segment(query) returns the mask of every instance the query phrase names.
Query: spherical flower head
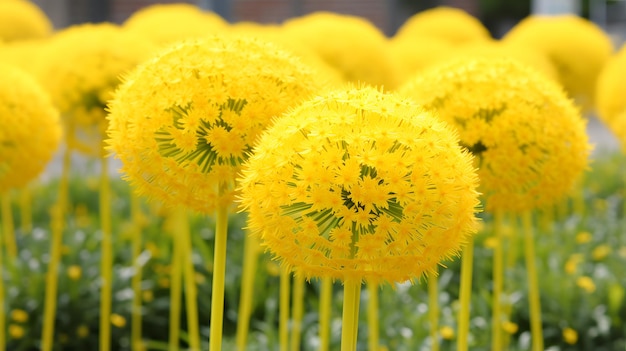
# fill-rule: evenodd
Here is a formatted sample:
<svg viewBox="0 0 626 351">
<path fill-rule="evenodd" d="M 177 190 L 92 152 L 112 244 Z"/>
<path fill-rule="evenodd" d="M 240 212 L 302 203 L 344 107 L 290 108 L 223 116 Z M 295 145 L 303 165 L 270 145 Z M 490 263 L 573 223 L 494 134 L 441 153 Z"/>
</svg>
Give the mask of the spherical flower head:
<svg viewBox="0 0 626 351">
<path fill-rule="evenodd" d="M 315 71 L 273 44 L 248 37 L 212 37 L 178 44 L 167 49 L 138 67 L 125 81 L 110 104 L 108 146 L 122 162 L 122 172 L 138 192 L 169 205 L 182 205 L 201 213 L 212 213 L 217 206 L 227 206 L 233 202 L 235 175 L 245 160 L 260 132 L 269 125 L 273 117 L 282 114 L 290 105 L 298 103 L 316 92 L 321 85 Z"/>
<path fill-rule="evenodd" d="M 610 130 L 616 137 L 620 143 L 622 152 L 626 153 L 626 107 L 622 112 L 611 119 L 604 122 Z"/>
<path fill-rule="evenodd" d="M 260 237 L 264 246 L 287 267 L 308 277 L 330 277 L 334 279 L 366 279 L 381 283 L 403 282 L 433 271 L 442 259 L 455 255 L 477 228 L 475 213 L 478 204 L 477 179 L 470 155 L 459 147 L 456 133 L 452 129 L 409 101 L 371 88 L 354 88 L 326 93 L 302 104 L 282 116 L 264 133 L 243 170 L 240 182 L 241 208 L 247 211 L 251 233 Z"/>
<path fill-rule="evenodd" d="M 154 45 L 145 39 L 124 31 L 119 26 L 109 23 L 73 25 L 56 34 L 48 46 L 44 71 L 42 75 L 43 82 L 50 92 L 55 103 L 68 123 L 87 133 L 86 141 L 95 140 L 99 148 L 100 133 L 106 129 L 106 104 L 121 81 L 121 77 L 152 54 L 155 49 Z"/>
<path fill-rule="evenodd" d="M 49 41 L 46 39 L 35 39 L 31 40 L 24 40 L 16 41 L 2 45 L 0 42 L 0 62 L 15 66 L 30 74 L 39 80 L 41 76 L 42 68 L 44 66 L 42 62 L 46 59 L 44 54 L 45 46 Z"/>
<path fill-rule="evenodd" d="M 0 42 L 4 41 L 9 42 L 30 39 L 42 38 L 51 35 L 53 28 L 51 22 L 44 12 L 36 5 L 30 1 L 24 0 L 5 0 L 0 2 Z"/>
<path fill-rule="evenodd" d="M 461 144 L 476 156 L 479 177 L 481 181 L 481 191 L 486 201 L 486 209 L 518 212 L 549 205 L 567 194 L 586 167 L 590 148 L 585 130 L 585 123 L 576 107 L 557 84 L 531 68 L 511 59 L 482 57 L 474 59 L 465 58 L 449 61 L 424 72 L 407 83 L 397 91 L 403 95 L 412 98 L 427 109 L 435 111 L 441 118 L 455 126 L 459 132 Z"/>
<path fill-rule="evenodd" d="M 576 100 L 579 105 L 586 109 L 594 107 L 594 99 L 596 80 L 603 66 L 613 52 L 613 45 L 608 35 L 599 27 L 589 20 L 573 15 L 560 15 L 556 16 L 532 15 L 521 21 L 506 34 L 503 40 L 507 42 L 514 42 L 541 50 L 551 59 L 559 74 L 559 80 L 570 96 Z"/>
<path fill-rule="evenodd" d="M 388 48 L 388 41 L 384 34 L 369 21 L 361 17 L 325 12 L 316 12 L 308 15 L 288 20 L 283 24 L 284 34 L 289 40 L 307 44 L 313 52 L 317 53 L 325 62 L 340 71 L 346 81 L 366 83 L 391 89 L 396 85 L 396 70 Z"/>
<path fill-rule="evenodd" d="M 473 41 L 487 40 L 492 37 L 486 28 L 478 19 L 461 9 L 443 6 L 441 6 L 417 13 L 405 21 L 394 36 L 394 40 L 410 40 L 421 37 L 435 37 L 446 41 L 453 45 L 457 45 Z"/>
<path fill-rule="evenodd" d="M 0 86 L 0 194 L 10 189 L 22 187 L 41 173 L 48 162 L 58 147 L 62 134 L 58 111 L 54 107 L 47 94 L 31 76 L 15 67 L 0 63 L 0 74 L 7 83 Z"/>
<path fill-rule="evenodd" d="M 149 38 L 158 44 L 163 45 L 169 45 L 181 40 L 204 37 L 215 34 L 225 30 L 228 24 L 225 20 L 215 13 L 203 10 L 196 5 L 185 3 L 171 3 L 167 4 L 154 4 L 143 8 L 135 12 L 123 23 L 123 27 L 134 33 L 140 34 Z"/>
<path fill-rule="evenodd" d="M 626 110 L 626 44 L 623 44 L 619 51 L 608 59 L 601 71 L 598 78 L 596 88 L 596 107 L 599 117 L 608 124 L 609 122 L 622 112 Z"/>
<path fill-rule="evenodd" d="M 447 58 L 455 51 L 455 47 L 449 42 L 440 38 L 434 37 L 420 37 L 407 40 L 390 40 L 389 50 L 397 68 L 399 86 L 416 74 L 427 67 Z"/>
</svg>

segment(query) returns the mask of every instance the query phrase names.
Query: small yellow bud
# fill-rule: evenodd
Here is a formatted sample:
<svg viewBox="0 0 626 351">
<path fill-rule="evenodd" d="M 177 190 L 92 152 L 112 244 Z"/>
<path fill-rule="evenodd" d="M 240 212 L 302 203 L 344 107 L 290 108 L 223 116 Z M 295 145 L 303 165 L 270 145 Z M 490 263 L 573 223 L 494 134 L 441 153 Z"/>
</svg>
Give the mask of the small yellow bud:
<svg viewBox="0 0 626 351">
<path fill-rule="evenodd" d="M 110 317 L 111 324 L 115 326 L 115 327 L 122 328 L 126 325 L 126 320 L 123 316 L 113 313 Z"/>
<path fill-rule="evenodd" d="M 76 281 L 80 279 L 82 275 L 82 269 L 80 266 L 76 265 L 72 265 L 67 268 L 67 274 L 70 279 Z"/>
<path fill-rule="evenodd" d="M 16 322 L 21 323 L 23 323 L 27 321 L 28 319 L 28 314 L 25 310 L 19 309 L 15 309 L 11 311 L 11 319 Z"/>
<path fill-rule="evenodd" d="M 89 334 L 89 330 L 88 326 L 84 325 L 80 325 L 76 330 L 76 333 L 79 338 L 86 338 Z"/>
<path fill-rule="evenodd" d="M 10 324 L 8 328 L 8 330 L 9 336 L 13 339 L 20 339 L 24 337 L 25 333 L 25 331 L 23 327 L 19 325 L 15 324 Z"/>
<path fill-rule="evenodd" d="M 583 232 L 579 232 L 576 236 L 575 239 L 578 244 L 582 244 L 590 242 L 592 240 L 592 236 L 589 232 L 585 231 L 581 231 Z"/>
<path fill-rule="evenodd" d="M 448 326 L 444 326 L 440 328 L 439 332 L 443 339 L 450 340 L 454 338 L 455 334 L 454 329 Z"/>
<path fill-rule="evenodd" d="M 577 343 L 578 338 L 578 334 L 574 329 L 570 328 L 565 328 L 562 333 L 564 341 L 567 343 L 572 345 Z"/>
<path fill-rule="evenodd" d="M 515 334 L 518 330 L 518 325 L 515 323 L 508 321 L 504 322 L 503 321 L 502 327 L 504 331 L 510 334 Z"/>
<path fill-rule="evenodd" d="M 606 258 L 611 252 L 611 247 L 608 245 L 604 244 L 598 246 L 593 250 L 591 255 L 594 260 L 599 261 L 600 261 Z"/>
<path fill-rule="evenodd" d="M 590 277 L 586 276 L 580 276 L 576 281 L 576 285 L 584 290 L 588 293 L 593 293 L 596 289 L 595 283 L 593 281 Z"/>
</svg>

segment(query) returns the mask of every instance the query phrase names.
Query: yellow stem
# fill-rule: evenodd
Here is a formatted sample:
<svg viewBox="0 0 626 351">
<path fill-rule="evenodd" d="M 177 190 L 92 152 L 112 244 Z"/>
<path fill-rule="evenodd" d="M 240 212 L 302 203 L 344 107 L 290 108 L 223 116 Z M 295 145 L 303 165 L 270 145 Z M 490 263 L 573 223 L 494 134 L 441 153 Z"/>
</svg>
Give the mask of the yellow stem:
<svg viewBox="0 0 626 351">
<path fill-rule="evenodd" d="M 328 351 L 329 348 L 331 309 L 332 291 L 333 283 L 331 278 L 327 277 L 321 278 L 320 299 L 319 324 L 320 344 L 319 351 Z"/>
<path fill-rule="evenodd" d="M 23 233 L 30 233 L 32 230 L 32 205 L 31 207 L 32 200 L 32 196 L 30 186 L 27 186 L 21 189 L 19 204 L 20 202 L 21 222 L 21 228 Z"/>
<path fill-rule="evenodd" d="M 292 326 L 290 343 L 290 351 L 300 351 L 300 347 L 302 327 L 302 321 L 304 309 L 305 279 L 303 274 L 295 274 L 293 283 L 294 287 L 293 292 L 293 307 Z"/>
<path fill-rule="evenodd" d="M 368 343 L 370 351 L 377 351 L 379 347 L 379 312 L 378 314 L 379 303 L 378 292 L 379 288 L 378 284 L 369 281 L 367 282 L 368 296 Z"/>
<path fill-rule="evenodd" d="M 189 225 L 189 221 L 186 210 L 180 206 L 176 211 L 177 221 L 177 228 L 179 232 L 177 240 L 182 240 L 180 253 L 183 265 L 185 288 L 185 293 L 190 351 L 200 351 L 200 342 L 199 323 L 197 299 L 197 288 L 195 280 L 195 271 L 192 258 L 192 245 Z"/>
<path fill-rule="evenodd" d="M 470 315 L 472 285 L 473 265 L 473 259 L 474 243 L 472 238 L 466 245 L 463 251 L 461 266 L 460 297 L 460 308 L 458 318 L 458 328 L 457 351 L 468 351 L 468 342 Z"/>
<path fill-rule="evenodd" d="M 257 267 L 259 248 L 258 239 L 254 236 L 246 235 L 244 239 L 244 252 L 242 278 L 240 302 L 238 314 L 238 320 L 236 334 L 236 343 L 238 351 L 245 351 L 247 343 L 247 337 L 249 330 L 250 321 L 252 310 L 252 306 L 254 283 Z"/>
<path fill-rule="evenodd" d="M 494 215 L 494 225 L 495 245 L 493 251 L 493 285 L 492 308 L 492 350 L 500 350 L 502 346 L 502 300 L 503 278 L 503 270 L 502 233 L 504 229 L 503 222 L 503 213 L 500 211 L 496 211 Z"/>
<path fill-rule="evenodd" d="M 439 321 L 439 315 L 438 292 L 438 276 L 436 273 L 428 274 L 428 287 L 429 307 L 429 311 L 428 315 L 430 324 L 430 336 L 432 343 L 431 351 L 438 351 L 439 349 L 438 327 Z"/>
<path fill-rule="evenodd" d="M 181 304 L 182 288 L 182 276 L 181 265 L 182 253 L 181 255 L 182 246 L 180 241 L 174 233 L 172 233 L 172 262 L 170 270 L 170 308 L 169 319 L 170 323 L 169 327 L 169 342 L 168 351 L 176 351 L 180 349 L 180 343 L 179 339 L 180 331 Z M 170 213 L 171 217 L 176 214 Z"/>
<path fill-rule="evenodd" d="M 280 270 L 280 281 L 279 304 L 279 351 L 287 351 L 288 343 L 288 334 L 289 312 L 290 279 L 290 271 L 281 265 Z"/>
<path fill-rule="evenodd" d="M 15 259 L 17 255 L 17 247 L 15 239 L 15 231 L 13 219 L 12 210 L 11 197 L 8 191 L 1 194 L 1 203 L 2 219 L 3 231 L 7 254 L 8 259 Z"/>
<path fill-rule="evenodd" d="M 111 217 L 111 193 L 107 159 L 103 151 L 101 158 L 100 209 L 100 216 L 102 237 L 101 248 L 101 280 L 102 284 L 100 294 L 100 324 L 99 339 L 100 351 L 108 351 L 111 347 L 111 326 L 110 319 L 112 308 L 112 281 L 113 277 L 112 270 L 113 263 Z"/>
<path fill-rule="evenodd" d="M 6 317 L 5 307 L 4 286 L 4 281 L 2 272 L 4 272 L 4 260 L 2 240 L 0 240 L 0 350 L 6 350 L 6 333 L 5 329 L 6 323 L 5 319 Z M 4 227 L 1 234 L 4 235 Z M 5 196 L 4 194 L 1 196 Z"/>
<path fill-rule="evenodd" d="M 506 264 L 505 271 L 510 272 L 515 268 L 515 264 L 518 256 L 518 238 L 516 221 L 512 218 L 510 218 L 509 223 L 510 229 L 506 247 Z M 504 282 L 503 289 L 504 293 L 503 294 L 507 296 L 503 309 L 503 316 L 505 321 L 510 321 L 513 308 L 511 299 L 507 292 L 510 291 L 510 286 L 508 289 L 506 282 Z M 506 333 L 503 336 L 502 350 L 508 350 L 512 334 Z"/>
<path fill-rule="evenodd" d="M 341 351 L 357 351 L 357 345 L 358 323 L 361 284 L 360 280 L 349 279 L 344 282 L 343 308 L 342 321 Z"/>
<path fill-rule="evenodd" d="M 522 224 L 524 232 L 524 241 L 526 264 L 528 279 L 528 290 L 530 311 L 532 344 L 531 351 L 543 351 L 543 342 L 540 301 L 538 281 L 535 259 L 535 250 L 533 234 L 532 220 L 530 211 L 527 211 L 522 214 Z"/>
<path fill-rule="evenodd" d="M 135 194 L 131 192 L 130 199 L 131 218 L 133 227 L 132 239 L 132 260 L 134 268 L 134 276 L 132 277 L 131 284 L 133 292 L 133 298 L 131 304 L 131 350 L 136 351 L 141 351 L 143 347 L 141 338 L 142 334 L 142 326 L 141 303 L 142 293 L 141 289 L 142 271 L 142 267 L 139 261 L 139 257 L 141 253 L 142 237 L 141 226 L 141 211 L 139 197 Z"/>
<path fill-rule="evenodd" d="M 227 237 L 228 215 L 226 207 L 220 207 L 217 211 L 214 256 L 212 290 L 210 333 L 210 351 L 220 351 L 222 342 L 223 319 L 224 305 L 224 291 L 225 273 L 226 259 Z"/>
<path fill-rule="evenodd" d="M 53 338 L 55 323 L 58 281 L 58 268 L 61 257 L 61 251 L 65 212 L 68 205 L 69 172 L 71 161 L 71 151 L 66 143 L 63 157 L 62 166 L 57 203 L 51 208 L 51 241 L 50 256 L 46 276 L 44 304 L 41 351 L 52 351 L 53 345 Z M 69 126 L 67 131 L 68 135 L 74 129 Z"/>
</svg>

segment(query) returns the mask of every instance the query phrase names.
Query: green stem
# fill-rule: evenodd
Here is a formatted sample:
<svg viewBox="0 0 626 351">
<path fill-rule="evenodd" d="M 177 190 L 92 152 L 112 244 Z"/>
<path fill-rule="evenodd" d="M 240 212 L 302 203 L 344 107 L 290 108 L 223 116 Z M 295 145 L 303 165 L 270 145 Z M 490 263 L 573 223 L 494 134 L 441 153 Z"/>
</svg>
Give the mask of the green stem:
<svg viewBox="0 0 626 351">
<path fill-rule="evenodd" d="M 319 351 L 328 351 L 330 340 L 330 331 L 331 309 L 332 291 L 333 283 L 331 278 L 327 277 L 323 277 L 321 280 L 319 316 L 319 324 L 320 344 Z"/>
<path fill-rule="evenodd" d="M 344 282 L 344 289 L 342 322 L 341 351 L 357 351 L 357 345 L 358 323 L 361 284 L 360 280 L 349 279 Z"/>
<path fill-rule="evenodd" d="M 431 351 L 439 351 L 439 340 L 438 335 L 439 315 L 438 292 L 438 276 L 436 273 L 428 274 L 428 286 L 429 308 L 429 313 L 428 313 L 430 328 L 430 337 L 432 342 Z"/>
<path fill-rule="evenodd" d="M 525 255 L 529 289 L 528 293 L 529 297 L 532 344 L 531 351 L 544 351 L 543 342 L 540 301 L 538 281 L 535 259 L 535 249 L 531 213 L 528 211 L 522 214 L 522 222 L 524 233 L 524 239 Z"/>
<path fill-rule="evenodd" d="M 1 194 L 1 205 L 2 219 L 3 231 L 7 254 L 8 259 L 15 259 L 17 255 L 17 247 L 15 238 L 15 234 L 11 203 L 11 197 L 8 191 Z"/>
<path fill-rule="evenodd" d="M 367 282 L 368 296 L 368 337 L 369 351 L 377 351 L 379 347 L 379 315 L 378 311 L 379 305 L 379 291 L 378 293 L 379 285 L 369 281 Z"/>
<path fill-rule="evenodd" d="M 183 207 L 176 208 L 177 228 L 179 232 L 178 240 L 182 240 L 180 253 L 183 266 L 185 289 L 185 296 L 187 315 L 187 319 L 189 338 L 190 351 L 200 351 L 200 343 L 199 322 L 197 300 L 197 287 L 195 281 L 195 272 L 192 257 L 192 248 L 191 237 L 187 212 Z"/>
<path fill-rule="evenodd" d="M 170 271 L 170 308 L 169 319 L 170 323 L 169 328 L 169 338 L 168 351 L 176 351 L 180 349 L 180 328 L 181 308 L 182 286 L 182 271 L 181 266 L 182 264 L 181 243 L 178 237 L 172 233 L 172 261 Z M 170 217 L 176 214 L 174 213 L 170 213 Z"/>
<path fill-rule="evenodd" d="M 226 259 L 227 237 L 228 216 L 226 207 L 220 207 L 217 211 L 213 270 L 210 331 L 210 351 L 220 351 L 222 342 L 223 321 L 224 307 L 224 291 L 225 273 Z M 219 195 L 221 196 L 221 190 Z"/>
<path fill-rule="evenodd" d="M 290 271 L 281 265 L 280 270 L 280 279 L 279 306 L 279 351 L 287 351 L 288 343 L 288 334 L 289 312 L 290 283 Z"/>
<path fill-rule="evenodd" d="M 458 328 L 457 351 L 468 351 L 468 339 L 469 331 L 472 284 L 473 266 L 473 259 L 474 243 L 472 238 L 466 245 L 463 251 L 461 266 L 460 297 L 460 308 L 458 318 Z"/>
<path fill-rule="evenodd" d="M 502 346 L 502 300 L 503 278 L 503 271 L 502 232 L 504 228 L 503 225 L 503 213 L 500 211 L 496 211 L 494 215 L 494 225 L 495 245 L 493 253 L 493 285 L 492 308 L 492 350 L 500 350 Z"/>
<path fill-rule="evenodd" d="M 55 324 L 58 283 L 58 268 L 61 257 L 61 251 L 65 212 L 68 205 L 69 172 L 71 161 L 71 151 L 66 143 L 62 161 L 62 171 L 59 186 L 59 192 L 57 202 L 51 209 L 51 240 L 50 257 L 47 270 L 45 290 L 41 350 L 44 351 L 52 351 L 53 347 L 53 337 Z M 67 132 L 68 135 L 73 132 L 72 126 L 70 125 Z"/>
<path fill-rule="evenodd" d="M 0 350 L 6 350 L 6 322 L 5 318 L 6 318 L 4 290 L 4 260 L 2 240 L 0 240 Z M 2 235 L 5 235 L 3 227 Z M 1 196 L 5 196 L 3 193 Z"/>
<path fill-rule="evenodd" d="M 506 254 L 506 259 L 505 276 L 514 270 L 518 255 L 518 235 L 517 231 L 518 229 L 517 224 L 514 218 L 509 218 L 510 235 L 507 237 Z M 503 316 L 505 321 L 510 321 L 513 308 L 511 299 L 509 293 L 514 290 L 510 280 L 508 287 L 505 280 L 503 287 L 503 293 L 506 297 L 504 306 L 503 307 Z M 505 333 L 503 337 L 502 351 L 508 350 L 511 339 L 511 334 Z"/>
<path fill-rule="evenodd" d="M 294 287 L 293 292 L 293 314 L 292 319 L 293 323 L 291 332 L 290 347 L 290 351 L 298 351 L 301 349 L 300 344 L 301 340 L 302 324 L 304 309 L 305 279 L 303 274 L 295 274 L 293 283 Z"/>
<path fill-rule="evenodd" d="M 110 319 L 112 308 L 112 281 L 113 277 L 112 270 L 113 261 L 111 229 L 111 198 L 110 181 L 108 171 L 108 163 L 104 152 L 101 156 L 100 203 L 100 216 L 102 236 L 101 249 L 101 278 L 102 284 L 100 294 L 100 324 L 99 339 L 100 351 L 109 351 L 111 347 L 111 326 Z"/>
<path fill-rule="evenodd" d="M 141 298 L 142 267 L 139 261 L 139 257 L 141 252 L 142 239 L 141 234 L 141 211 L 139 199 L 134 193 L 131 193 L 130 198 L 131 219 L 133 224 L 132 243 L 132 260 L 134 268 L 134 274 L 131 281 L 131 285 L 133 292 L 133 298 L 131 304 L 131 350 L 135 351 L 139 351 L 143 349 L 141 337 L 142 333 Z"/>
<path fill-rule="evenodd" d="M 259 253 L 259 246 L 258 239 L 254 236 L 246 235 L 244 239 L 244 253 L 240 302 L 238 314 L 238 320 L 236 334 L 236 343 L 238 351 L 245 351 L 247 343 L 247 339 L 252 311 L 252 304 L 255 274 L 257 270 L 257 265 Z"/>
</svg>

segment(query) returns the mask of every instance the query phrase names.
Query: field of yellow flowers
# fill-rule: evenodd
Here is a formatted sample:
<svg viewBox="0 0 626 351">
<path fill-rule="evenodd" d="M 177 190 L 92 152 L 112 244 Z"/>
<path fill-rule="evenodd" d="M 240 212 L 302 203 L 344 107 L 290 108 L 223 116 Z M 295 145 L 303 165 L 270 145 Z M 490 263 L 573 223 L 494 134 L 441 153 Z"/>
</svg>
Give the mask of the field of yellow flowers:
<svg viewBox="0 0 626 351">
<path fill-rule="evenodd" d="M 415 14 L 390 38 L 362 17 L 326 12 L 313 13 L 277 24 L 229 23 L 215 14 L 189 4 L 152 5 L 136 12 L 125 23 L 87 23 L 56 30 L 42 11 L 27 0 L 0 0 L 0 348 L 7 351 L 108 350 L 339 350 L 343 351 L 484 350 L 618 350 L 626 348 L 626 158 L 620 150 L 594 148 L 587 131 L 588 118 L 599 118 L 618 140 L 626 139 L 626 49 L 589 20 L 571 15 L 526 17 L 501 39 L 494 39 L 479 20 L 456 8 L 440 7 Z M 60 171 L 50 173 L 53 157 Z"/>
</svg>

